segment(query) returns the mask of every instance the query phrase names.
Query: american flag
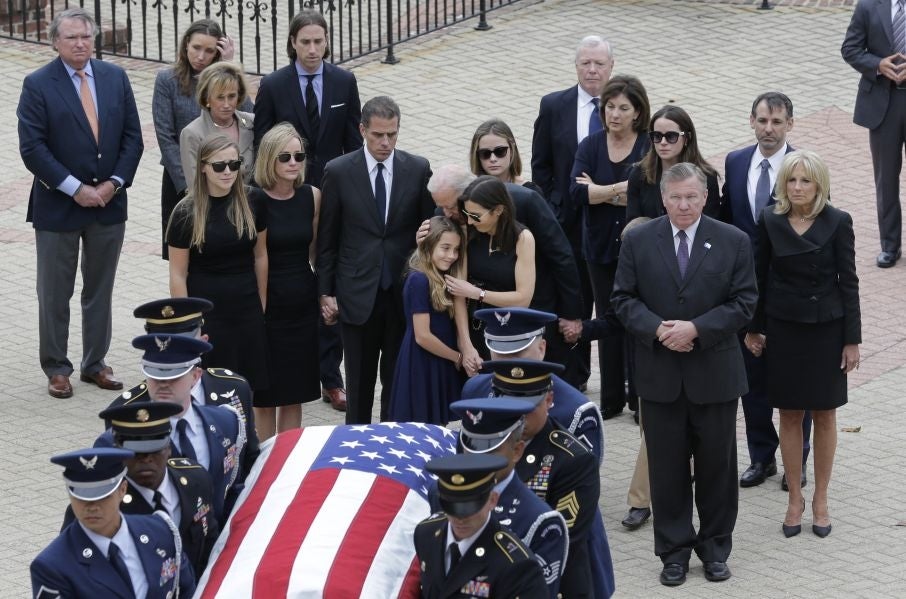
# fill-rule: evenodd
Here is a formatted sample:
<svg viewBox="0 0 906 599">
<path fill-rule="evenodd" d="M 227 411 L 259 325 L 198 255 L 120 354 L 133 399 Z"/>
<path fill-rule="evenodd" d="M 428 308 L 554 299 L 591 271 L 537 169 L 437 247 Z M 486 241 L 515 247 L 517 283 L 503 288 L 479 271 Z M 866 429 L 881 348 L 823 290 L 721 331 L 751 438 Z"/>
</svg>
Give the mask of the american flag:
<svg viewBox="0 0 906 599">
<path fill-rule="evenodd" d="M 423 470 L 426 460 L 456 452 L 454 432 L 442 427 L 417 423 L 387 423 L 381 424 L 308 427 L 283 433 L 261 445 L 261 452 L 230 518 L 224 527 L 196 591 L 195 598 L 262 598 L 286 597 L 367 598 L 418 597 L 419 574 L 412 538 L 415 525 L 430 514 L 426 486 L 431 475 Z"/>
</svg>

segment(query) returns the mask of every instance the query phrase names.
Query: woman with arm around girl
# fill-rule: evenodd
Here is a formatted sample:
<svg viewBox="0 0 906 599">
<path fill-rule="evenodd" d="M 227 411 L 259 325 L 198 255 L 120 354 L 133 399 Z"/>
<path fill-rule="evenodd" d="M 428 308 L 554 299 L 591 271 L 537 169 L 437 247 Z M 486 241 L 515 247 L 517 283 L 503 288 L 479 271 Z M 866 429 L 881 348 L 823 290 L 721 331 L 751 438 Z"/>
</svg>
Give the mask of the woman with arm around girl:
<svg viewBox="0 0 906 599">
<path fill-rule="evenodd" d="M 163 240 L 162 257 L 167 260 L 166 231 L 171 213 L 176 204 L 188 191 L 182 166 L 180 161 L 179 140 L 181 131 L 201 113 L 196 100 L 196 84 L 199 73 L 209 65 L 222 60 L 231 61 L 235 52 L 232 39 L 225 35 L 217 22 L 209 19 L 201 19 L 192 23 L 186 30 L 181 39 L 176 61 L 172 67 L 158 72 L 154 86 L 152 105 L 153 123 L 161 154 L 161 163 L 164 168 L 161 189 L 161 204 Z M 253 105 L 247 98 L 241 106 L 242 110 L 250 112 Z"/>
<path fill-rule="evenodd" d="M 449 404 L 459 398 L 463 383 L 459 374 L 462 356 L 457 348 L 453 297 L 447 292 L 444 275 L 458 276 L 462 261 L 464 247 L 461 229 L 447 217 L 431 218 L 429 234 L 413 253 L 409 261 L 409 270 L 403 291 L 406 328 L 394 374 L 393 389 L 388 418 L 393 421 L 423 422 L 444 425 L 449 421 Z"/>
<path fill-rule="evenodd" d="M 685 110 L 676 105 L 666 105 L 651 116 L 648 134 L 651 144 L 641 161 L 630 172 L 627 185 L 626 223 L 642 215 L 652 219 L 665 214 L 660 187 L 661 176 L 667 169 L 681 162 L 691 163 L 699 167 L 706 174 L 707 196 L 703 214 L 717 219 L 720 203 L 718 173 L 702 156 L 698 148 L 696 131 L 691 118 Z"/>
<path fill-rule="evenodd" d="M 583 251 L 592 284 L 596 314 L 603 315 L 608 311 L 617 265 L 622 230 L 626 222 L 626 194 L 629 172 L 649 148 L 647 132 L 650 110 L 646 89 L 637 78 L 629 75 L 616 75 L 606 84 L 600 98 L 603 130 L 589 135 L 579 145 L 572 170 L 571 198 L 582 211 Z M 602 418 L 607 419 L 619 415 L 626 403 L 624 387 L 624 336 L 620 334 L 599 341 L 599 361 L 602 381 L 601 402 Z"/>
<path fill-rule="evenodd" d="M 236 371 L 247 378 L 252 389 L 256 392 L 268 386 L 264 316 L 266 301 L 268 272 L 266 222 L 264 207 L 249 201 L 240 176 L 241 159 L 236 144 L 224 136 L 216 136 L 205 141 L 199 149 L 195 180 L 189 194 L 174 207 L 167 233 L 170 257 L 169 284 L 172 297 L 201 297 L 210 300 L 215 307 L 205 315 L 202 332 L 207 335 L 214 349 L 203 357 L 203 366 L 214 365 Z"/>
<path fill-rule="evenodd" d="M 534 294 L 535 282 L 535 241 L 530 231 L 515 219 L 515 208 L 504 184 L 496 177 L 485 175 L 477 178 L 466 188 L 459 200 L 460 212 L 466 217 L 468 229 L 466 258 L 461 278 L 449 274 L 445 277 L 449 292 L 455 297 L 455 315 L 459 348 L 463 355 L 463 365 L 467 375 L 472 376 L 480 369 L 482 356 L 489 358 L 489 352 L 484 344 L 483 327 L 482 322 L 472 318 L 474 311 L 481 307 L 528 307 Z"/>
<path fill-rule="evenodd" d="M 859 366 L 861 333 L 859 284 L 856 272 L 853 223 L 849 214 L 829 205 L 829 174 L 826 165 L 815 152 L 801 150 L 787 154 L 779 170 L 775 190 L 776 204 L 765 208 L 759 218 L 756 251 L 756 274 L 760 298 L 744 344 L 755 356 L 765 353 L 768 402 L 780 411 L 780 447 L 789 488 L 788 505 L 782 528 L 786 538 L 800 533 L 805 503 L 800 484 L 802 461 L 802 422 L 805 410 L 811 410 L 814 427 L 813 449 L 815 473 L 812 531 L 823 538 L 832 532 L 828 506 L 828 489 L 836 447 L 836 409 L 847 403 L 847 373 Z"/>
<path fill-rule="evenodd" d="M 255 394 L 256 420 L 260 438 L 266 438 L 301 425 L 301 404 L 318 399 L 320 395 L 318 360 L 319 351 L 318 332 L 319 309 L 316 279 L 313 268 L 321 193 L 316 187 L 304 184 L 306 159 L 304 142 L 292 125 L 283 122 L 270 129 L 261 140 L 254 176 L 261 187 L 250 192 L 252 200 L 266 207 L 268 218 L 267 250 L 268 262 L 267 308 L 265 318 L 267 335 L 269 388 Z"/>
</svg>

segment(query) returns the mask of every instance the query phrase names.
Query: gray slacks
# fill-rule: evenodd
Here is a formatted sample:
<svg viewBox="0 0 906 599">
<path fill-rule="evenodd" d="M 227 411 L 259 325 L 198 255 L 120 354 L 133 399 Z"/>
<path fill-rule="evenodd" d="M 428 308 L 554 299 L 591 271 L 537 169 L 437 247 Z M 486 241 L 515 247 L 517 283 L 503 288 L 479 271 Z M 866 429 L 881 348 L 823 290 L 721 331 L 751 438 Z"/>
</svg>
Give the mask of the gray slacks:
<svg viewBox="0 0 906 599">
<path fill-rule="evenodd" d="M 869 131 L 869 143 L 872 156 L 876 194 L 876 199 L 881 251 L 895 252 L 901 249 L 902 214 L 900 200 L 900 176 L 906 139 L 906 89 L 897 89 L 892 86 L 890 92 L 890 99 L 887 112 L 880 126 Z"/>
<path fill-rule="evenodd" d="M 73 294 L 81 244 L 81 261 L 82 283 L 81 301 L 83 350 L 80 369 L 83 374 L 94 374 L 105 367 L 104 359 L 109 348 L 112 334 L 112 294 L 117 266 L 124 238 L 125 226 L 125 222 L 111 225 L 93 223 L 76 231 L 62 232 L 36 230 L 37 278 L 36 286 L 39 311 L 39 357 L 42 369 L 48 378 L 55 375 L 72 375 L 73 369 L 72 362 L 67 358 L 70 316 L 69 304 Z"/>
</svg>

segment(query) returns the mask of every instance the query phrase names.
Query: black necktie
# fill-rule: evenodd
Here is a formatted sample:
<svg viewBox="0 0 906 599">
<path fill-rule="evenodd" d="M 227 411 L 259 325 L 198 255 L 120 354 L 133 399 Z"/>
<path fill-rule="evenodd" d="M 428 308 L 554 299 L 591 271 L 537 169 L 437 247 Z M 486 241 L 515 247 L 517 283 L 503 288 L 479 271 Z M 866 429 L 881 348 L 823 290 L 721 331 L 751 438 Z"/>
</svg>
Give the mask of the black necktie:
<svg viewBox="0 0 906 599">
<path fill-rule="evenodd" d="M 454 570 L 456 566 L 459 562 L 461 558 L 461 553 L 457 542 L 454 542 L 449 545 L 450 551 L 450 566 L 448 574 Z"/>
<path fill-rule="evenodd" d="M 771 197 L 771 189 L 769 172 L 770 168 L 770 162 L 764 158 L 760 164 L 762 171 L 757 181 L 755 196 L 755 220 L 758 220 L 762 211 L 769 204 Z"/>
<path fill-rule="evenodd" d="M 154 491 L 153 499 L 154 509 L 156 511 L 162 511 L 168 514 L 170 514 L 166 508 L 163 503 L 162 494 L 158 491 Z"/>
<path fill-rule="evenodd" d="M 188 422 L 184 419 L 180 419 L 177 423 L 177 430 L 180 448 L 182 456 L 183 457 L 197 462 L 197 455 L 191 442 L 188 436 L 187 430 Z"/>
<path fill-rule="evenodd" d="M 594 106 L 589 119 L 589 124 L 588 131 L 589 135 L 603 130 L 603 125 L 600 117 L 599 104 L 599 98 L 592 98 L 593 107 Z"/>
<path fill-rule="evenodd" d="M 314 87 L 313 82 L 316 75 L 304 75 L 308 80 L 306 88 L 306 111 L 311 129 L 311 139 L 307 140 L 312 147 L 318 136 L 320 119 L 319 114 L 319 110 L 317 98 Z"/>
<path fill-rule="evenodd" d="M 687 233 L 683 230 L 679 230 L 677 234 L 679 241 L 677 253 L 677 257 L 678 267 L 682 278 L 684 278 L 689 262 L 689 250 L 687 240 Z"/>
<path fill-rule="evenodd" d="M 133 588 L 130 574 L 127 567 L 122 557 L 120 549 L 115 543 L 111 542 L 108 551 L 108 559 L 116 572 L 122 579 L 131 591 Z"/>
<path fill-rule="evenodd" d="M 386 225 L 387 199 L 386 186 L 383 174 L 385 168 L 384 164 L 379 162 L 377 165 L 377 171 L 375 179 L 374 189 L 375 201 L 380 222 Z M 386 290 L 390 288 L 392 284 L 392 278 L 389 267 L 388 261 L 385 256 L 383 261 L 381 274 L 380 285 L 382 290 Z"/>
</svg>

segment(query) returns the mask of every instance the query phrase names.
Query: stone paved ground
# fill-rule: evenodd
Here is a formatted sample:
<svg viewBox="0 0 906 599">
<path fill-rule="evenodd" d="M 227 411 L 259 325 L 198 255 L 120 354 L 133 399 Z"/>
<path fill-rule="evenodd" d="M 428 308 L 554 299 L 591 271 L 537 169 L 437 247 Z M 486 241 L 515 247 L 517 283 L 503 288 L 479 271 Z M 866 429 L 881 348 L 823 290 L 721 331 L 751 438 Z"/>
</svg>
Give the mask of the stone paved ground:
<svg viewBox="0 0 906 599">
<path fill-rule="evenodd" d="M 546 0 L 494 12 L 490 32 L 478 33 L 468 23 L 399 47 L 396 67 L 365 59 L 355 66 L 363 97 L 390 93 L 403 107 L 400 147 L 426 155 L 435 164 L 465 160 L 473 127 L 489 116 L 501 116 L 513 126 L 527 162 L 532 126 L 541 94 L 573 84 L 572 63 L 575 42 L 588 32 L 606 35 L 616 45 L 616 72 L 637 74 L 647 86 L 653 107 L 672 100 L 688 109 L 697 123 L 704 153 L 722 168 L 724 154 L 753 140 L 746 120 L 752 98 L 767 87 L 790 94 L 797 108 L 792 144 L 817 150 L 831 163 L 834 203 L 854 214 L 857 242 L 857 264 L 862 283 L 863 367 L 851 377 L 851 402 L 839 411 L 839 426 L 861 426 L 859 433 L 840 433 L 831 504 L 835 532 L 823 541 L 807 532 L 787 541 L 778 530 L 786 502 L 776 477 L 759 488 L 741 490 L 739 517 L 730 564 L 735 577 L 719 586 L 705 582 L 695 561 L 687 585 L 671 590 L 657 584 L 659 565 L 652 552 L 651 525 L 630 534 L 619 525 L 638 442 L 637 431 L 628 415 L 606 422 L 607 452 L 602 472 L 602 507 L 613 553 L 620 597 L 903 597 L 906 586 L 906 514 L 902 473 L 906 437 L 902 404 L 906 382 L 904 321 L 906 270 L 903 265 L 882 272 L 873 265 L 878 241 L 866 133 L 849 120 L 858 76 L 840 59 L 839 46 L 852 10 L 845 2 L 790 2 L 771 11 L 756 11 L 756 3 L 733 4 L 660 0 Z M 29 561 L 55 535 L 66 500 L 58 469 L 48 463 L 48 455 L 91 443 L 98 426 L 96 414 L 112 397 L 75 381 L 75 399 L 60 401 L 47 397 L 37 359 L 33 234 L 24 220 L 29 177 L 18 156 L 14 112 L 23 76 L 53 57 L 49 48 L 0 41 L 0 252 L 0 394 L 5 412 L 0 420 L 0 559 L 0 597 L 20 597 L 27 593 Z M 122 61 L 132 77 L 145 131 L 146 152 L 131 194 L 129 226 L 117 280 L 114 310 L 114 344 L 108 361 L 126 380 L 137 381 L 137 357 L 128 340 L 141 329 L 131 316 L 132 306 L 167 293 L 165 265 L 157 258 L 159 158 L 149 113 L 156 64 Z M 340 415 L 317 403 L 303 408 L 306 424 L 340 423 Z M 79 359 L 79 308 L 73 304 L 72 358 Z M 740 414 L 739 427 L 740 469 L 748 465 Z M 588 393 L 595 398 L 600 387 L 595 374 Z"/>
</svg>

